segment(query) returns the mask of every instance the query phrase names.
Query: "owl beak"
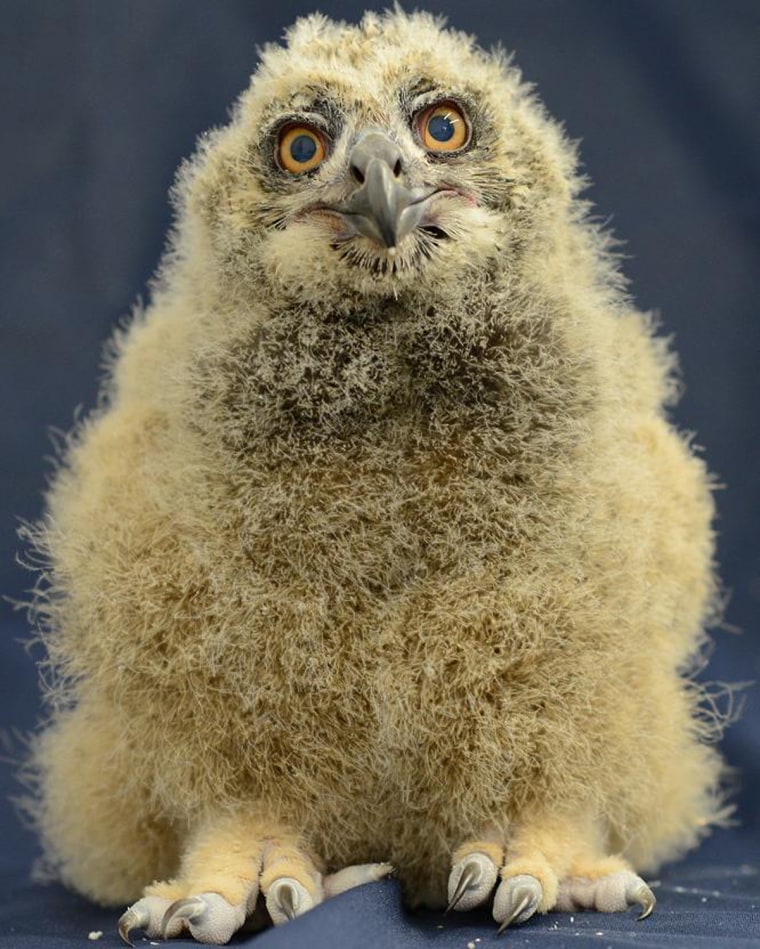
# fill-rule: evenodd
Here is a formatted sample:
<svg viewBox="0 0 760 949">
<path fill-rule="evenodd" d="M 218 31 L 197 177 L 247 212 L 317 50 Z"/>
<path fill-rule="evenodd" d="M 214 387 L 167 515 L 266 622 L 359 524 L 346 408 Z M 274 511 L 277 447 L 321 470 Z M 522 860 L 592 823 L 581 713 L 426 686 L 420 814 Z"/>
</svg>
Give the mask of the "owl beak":
<svg viewBox="0 0 760 949">
<path fill-rule="evenodd" d="M 383 131 L 372 129 L 362 134 L 355 143 L 349 155 L 349 171 L 356 188 L 344 207 L 339 209 L 342 217 L 357 232 L 378 241 L 391 251 L 395 249 L 398 243 L 418 225 L 424 213 L 423 201 L 433 193 L 431 189 L 413 188 L 407 187 L 402 152 L 398 145 Z"/>
</svg>

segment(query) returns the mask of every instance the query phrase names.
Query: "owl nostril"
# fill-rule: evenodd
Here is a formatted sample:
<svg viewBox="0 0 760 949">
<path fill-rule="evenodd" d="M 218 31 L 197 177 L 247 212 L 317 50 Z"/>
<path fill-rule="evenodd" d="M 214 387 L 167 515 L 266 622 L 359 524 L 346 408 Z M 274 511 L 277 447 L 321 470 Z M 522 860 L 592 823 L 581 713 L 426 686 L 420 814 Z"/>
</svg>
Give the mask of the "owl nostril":
<svg viewBox="0 0 760 949">
<path fill-rule="evenodd" d="M 348 163 L 347 176 L 358 186 L 368 185 L 376 177 L 387 182 L 399 183 L 405 172 L 405 164 L 401 147 L 381 128 L 371 128 L 359 133 L 348 155 Z"/>
<path fill-rule="evenodd" d="M 366 176 L 362 169 L 358 164 L 352 163 L 350 166 L 350 173 L 354 180 L 360 185 L 365 184 Z M 398 178 L 401 176 L 403 169 L 402 161 L 399 157 L 392 166 L 392 173 L 394 178 Z"/>
</svg>

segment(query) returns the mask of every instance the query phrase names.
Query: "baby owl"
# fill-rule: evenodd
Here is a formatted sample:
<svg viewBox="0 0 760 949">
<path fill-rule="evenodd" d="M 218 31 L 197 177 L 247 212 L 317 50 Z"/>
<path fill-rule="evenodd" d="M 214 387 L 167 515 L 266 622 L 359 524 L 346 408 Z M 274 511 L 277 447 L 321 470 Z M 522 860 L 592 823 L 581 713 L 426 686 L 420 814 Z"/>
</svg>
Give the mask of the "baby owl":
<svg viewBox="0 0 760 949">
<path fill-rule="evenodd" d="M 177 221 L 147 306 L 115 338 L 100 406 L 71 434 L 49 491 L 46 517 L 27 534 L 45 564 L 34 609 L 46 648 L 47 718 L 34 743 L 35 809 L 48 872 L 99 903 L 128 905 L 118 930 L 223 944 L 257 915 L 278 925 L 345 889 L 397 872 L 409 904 L 465 910 L 487 903 L 501 929 L 552 909 L 653 910 L 654 894 L 638 875 L 687 850 L 723 814 L 721 758 L 707 740 L 716 728 L 690 675 L 721 600 L 715 572 L 711 476 L 665 413 L 677 398 L 676 359 L 651 318 L 633 309 L 607 238 L 588 216 L 573 148 L 504 55 L 485 52 L 429 15 L 395 11 L 348 25 L 314 15 L 296 22 L 284 47 L 268 47 L 228 126 L 205 135 L 175 185 Z"/>
</svg>

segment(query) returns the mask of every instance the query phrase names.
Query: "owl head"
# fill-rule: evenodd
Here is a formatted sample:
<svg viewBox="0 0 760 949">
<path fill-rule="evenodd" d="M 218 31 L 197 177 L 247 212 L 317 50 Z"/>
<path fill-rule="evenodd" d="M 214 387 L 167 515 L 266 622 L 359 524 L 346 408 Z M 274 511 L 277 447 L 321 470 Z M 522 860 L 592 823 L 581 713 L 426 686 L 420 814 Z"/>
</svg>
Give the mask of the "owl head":
<svg viewBox="0 0 760 949">
<path fill-rule="evenodd" d="M 507 270 L 528 255 L 549 253 L 553 223 L 567 216 L 579 184 L 572 150 L 502 52 L 484 53 L 468 36 L 444 29 L 440 21 L 424 12 L 408 15 L 398 9 L 383 15 L 367 14 L 358 26 L 333 22 L 317 14 L 298 21 L 287 33 L 285 46 L 266 46 L 250 85 L 235 107 L 230 125 L 203 138 L 196 157 L 183 168 L 176 191 L 180 210 L 176 257 L 193 261 L 192 272 L 239 304 L 270 290 L 273 297 L 352 304 L 358 299 L 394 297 L 406 294 L 450 294 L 475 275 Z"/>
</svg>

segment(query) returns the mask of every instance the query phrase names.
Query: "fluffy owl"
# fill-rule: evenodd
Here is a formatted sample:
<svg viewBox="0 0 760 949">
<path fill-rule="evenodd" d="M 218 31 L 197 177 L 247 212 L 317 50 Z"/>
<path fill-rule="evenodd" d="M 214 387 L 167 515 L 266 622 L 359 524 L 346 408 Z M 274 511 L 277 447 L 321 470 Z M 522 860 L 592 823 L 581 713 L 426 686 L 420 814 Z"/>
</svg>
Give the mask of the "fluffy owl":
<svg viewBox="0 0 760 949">
<path fill-rule="evenodd" d="M 174 189 L 178 219 L 147 307 L 116 337 L 100 406 L 71 434 L 32 541 L 46 563 L 35 608 L 47 650 L 48 716 L 34 746 L 38 820 L 48 871 L 98 903 L 128 905 L 119 929 L 224 944 L 258 909 L 277 925 L 352 886 L 397 872 L 409 904 L 465 910 L 488 903 L 500 928 L 553 909 L 652 910 L 655 897 L 640 875 L 687 850 L 724 812 L 721 757 L 707 741 L 717 728 L 690 673 L 718 610 L 711 476 L 665 412 L 678 396 L 674 355 L 650 317 L 633 309 L 605 234 L 589 219 L 573 149 L 505 56 L 485 51 L 428 15 L 395 11 L 346 26 L 316 15 L 296 22 L 284 46 L 268 47 L 228 126 L 204 136 Z"/>
</svg>

